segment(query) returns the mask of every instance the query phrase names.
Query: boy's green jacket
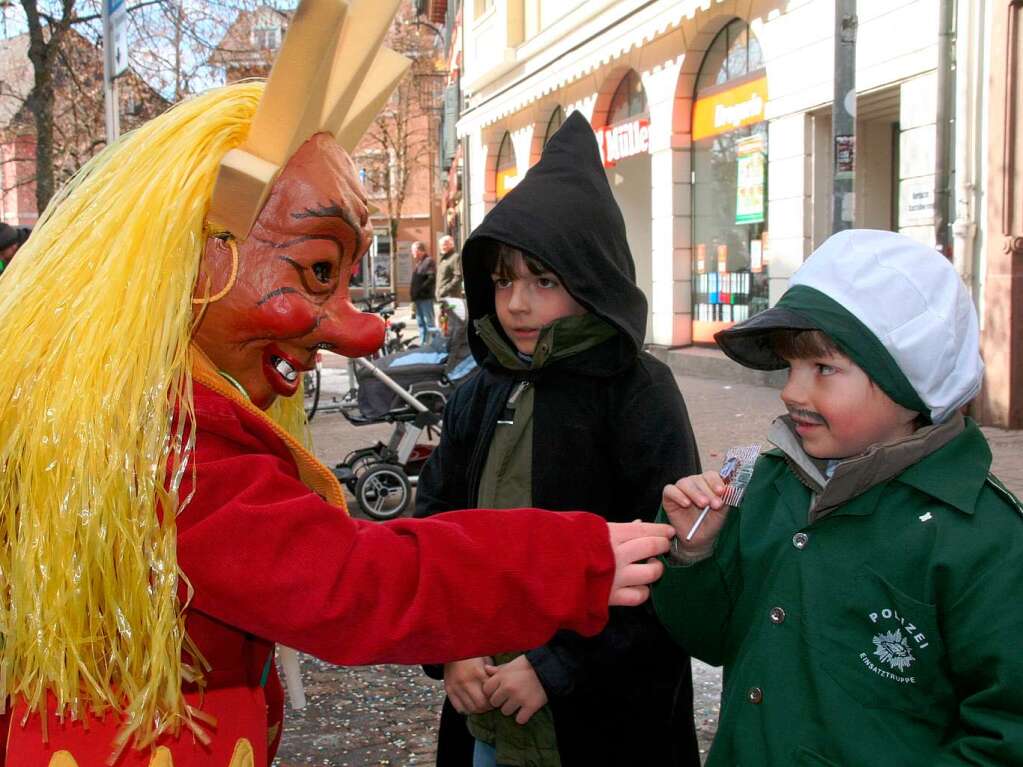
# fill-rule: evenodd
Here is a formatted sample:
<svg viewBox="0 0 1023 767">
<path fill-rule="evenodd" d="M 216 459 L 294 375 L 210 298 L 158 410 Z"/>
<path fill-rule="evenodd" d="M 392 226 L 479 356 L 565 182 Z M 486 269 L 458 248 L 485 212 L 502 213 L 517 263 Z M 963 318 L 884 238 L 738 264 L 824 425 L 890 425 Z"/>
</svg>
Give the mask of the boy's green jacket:
<svg viewBox="0 0 1023 767">
<path fill-rule="evenodd" d="M 974 422 L 956 417 L 952 423 L 929 429 L 897 450 L 873 450 L 840 466 L 822 494 L 824 477 L 779 420 L 771 440 L 785 448 L 761 456 L 740 508 L 730 513 L 711 557 L 690 566 L 668 565 L 652 596 L 659 616 L 679 644 L 695 657 L 725 668 L 720 723 L 708 766 L 763 765 L 915 766 L 1023 764 L 1023 513 L 1017 500 L 989 472 L 991 454 L 984 437 Z M 945 440 L 931 452 L 922 443 Z M 914 448 L 926 454 L 915 461 Z"/>
</svg>

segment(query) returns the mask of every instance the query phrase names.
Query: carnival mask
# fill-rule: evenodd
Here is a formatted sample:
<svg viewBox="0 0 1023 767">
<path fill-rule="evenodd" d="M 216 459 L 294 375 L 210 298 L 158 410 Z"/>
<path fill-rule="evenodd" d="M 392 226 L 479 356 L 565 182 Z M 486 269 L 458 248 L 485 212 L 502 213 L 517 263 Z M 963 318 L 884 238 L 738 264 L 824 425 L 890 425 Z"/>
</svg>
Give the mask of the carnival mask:
<svg viewBox="0 0 1023 767">
<path fill-rule="evenodd" d="M 197 314 L 202 316 L 194 340 L 218 368 L 240 383 L 256 406 L 265 409 L 279 396 L 292 396 L 299 386 L 300 372 L 314 367 L 316 351 L 324 349 L 352 357 L 365 355 L 381 347 L 384 326 L 378 316 L 356 311 L 349 299 L 349 281 L 353 267 L 366 251 L 372 238 L 365 195 L 348 155 L 328 133 L 318 133 L 307 140 L 287 162 L 245 241 L 237 246 L 215 236 L 208 239 L 195 294 Z M 230 284 L 228 291 L 218 299 L 215 295 Z M 237 247 L 237 264 L 231 249 Z M 217 298 L 204 304 L 203 298 Z"/>
</svg>

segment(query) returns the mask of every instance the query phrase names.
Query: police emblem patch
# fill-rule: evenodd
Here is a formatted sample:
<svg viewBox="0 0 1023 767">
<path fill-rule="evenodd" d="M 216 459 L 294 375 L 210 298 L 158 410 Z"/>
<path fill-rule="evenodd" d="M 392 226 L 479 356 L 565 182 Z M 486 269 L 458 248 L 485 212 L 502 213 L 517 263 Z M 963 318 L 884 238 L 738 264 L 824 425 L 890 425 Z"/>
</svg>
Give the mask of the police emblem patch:
<svg viewBox="0 0 1023 767">
<path fill-rule="evenodd" d="M 910 648 L 908 640 L 897 627 L 895 630 L 878 634 L 873 637 L 875 648 L 874 655 L 879 658 L 881 662 L 886 663 L 893 669 L 902 672 L 909 668 L 915 660 Z"/>
</svg>

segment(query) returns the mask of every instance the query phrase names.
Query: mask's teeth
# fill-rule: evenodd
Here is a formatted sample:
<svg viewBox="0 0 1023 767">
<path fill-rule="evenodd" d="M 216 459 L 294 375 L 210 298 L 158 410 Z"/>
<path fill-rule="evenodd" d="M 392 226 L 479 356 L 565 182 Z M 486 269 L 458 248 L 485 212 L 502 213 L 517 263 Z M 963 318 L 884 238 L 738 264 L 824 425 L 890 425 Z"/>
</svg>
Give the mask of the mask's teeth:
<svg viewBox="0 0 1023 767">
<path fill-rule="evenodd" d="M 298 374 L 296 370 L 285 360 L 275 357 L 275 361 L 274 366 L 277 371 L 286 381 L 291 382 L 297 381 Z"/>
</svg>

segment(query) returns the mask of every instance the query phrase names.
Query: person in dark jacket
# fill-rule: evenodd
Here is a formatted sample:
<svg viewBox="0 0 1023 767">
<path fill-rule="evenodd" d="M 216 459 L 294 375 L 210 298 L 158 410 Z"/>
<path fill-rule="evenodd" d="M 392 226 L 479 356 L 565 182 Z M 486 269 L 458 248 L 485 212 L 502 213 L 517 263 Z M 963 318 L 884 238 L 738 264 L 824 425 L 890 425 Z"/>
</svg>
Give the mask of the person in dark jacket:
<svg viewBox="0 0 1023 767">
<path fill-rule="evenodd" d="M 463 267 L 469 318 L 468 341 L 482 372 L 456 390 L 446 408 L 442 438 L 419 478 L 415 515 L 420 517 L 459 508 L 511 508 L 530 504 L 554 511 L 585 509 L 615 521 L 654 517 L 663 486 L 699 465 L 697 449 L 682 396 L 669 369 L 642 350 L 647 314 L 646 298 L 637 286 L 622 215 L 611 194 L 589 123 L 576 112 L 566 121 L 520 184 L 493 209 L 463 247 Z M 689 658 L 676 647 L 648 609 L 615 610 L 607 628 L 593 639 L 562 631 L 543 646 L 445 664 L 443 674 L 447 693 L 438 742 L 438 766 L 497 765 L 548 767 L 699 764 L 692 714 L 692 684 Z M 469 738 L 460 715 L 468 714 Z M 428 667 L 427 672 L 438 678 L 442 670 Z"/>
<path fill-rule="evenodd" d="M 419 337 L 420 343 L 426 343 L 435 328 L 434 297 L 436 282 L 436 265 L 433 259 L 422 242 L 416 241 L 411 246 L 414 267 L 410 285 L 410 298 L 413 302 L 415 314 L 419 330 Z"/>
<path fill-rule="evenodd" d="M 5 223 L 0 223 L 0 274 L 10 264 L 13 259 L 15 254 L 26 241 L 31 233 L 31 228 L 23 226 L 16 227 Z"/>
<path fill-rule="evenodd" d="M 443 235 L 438 242 L 439 254 L 437 267 L 436 298 L 439 303 L 448 298 L 464 298 L 464 293 L 462 282 L 461 256 L 456 249 L 454 238 L 449 235 Z"/>
</svg>

